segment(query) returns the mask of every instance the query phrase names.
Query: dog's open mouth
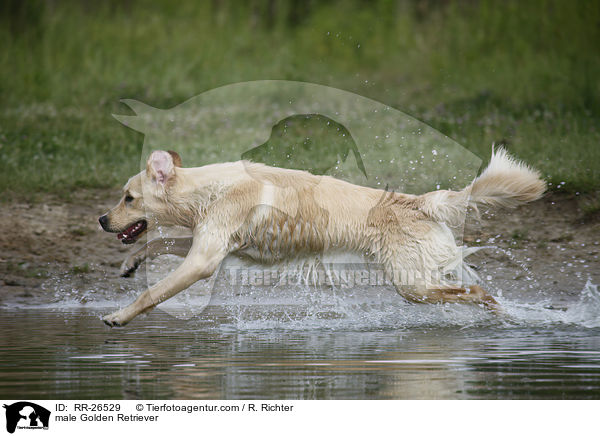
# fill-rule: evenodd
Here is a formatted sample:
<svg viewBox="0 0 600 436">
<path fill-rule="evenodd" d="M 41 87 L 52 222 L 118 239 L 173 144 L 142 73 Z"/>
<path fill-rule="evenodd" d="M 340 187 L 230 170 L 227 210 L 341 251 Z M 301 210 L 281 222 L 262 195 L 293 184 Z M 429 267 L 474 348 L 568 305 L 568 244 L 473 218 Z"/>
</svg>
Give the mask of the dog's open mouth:
<svg viewBox="0 0 600 436">
<path fill-rule="evenodd" d="M 144 220 L 140 220 L 130 226 L 125 230 L 117 235 L 118 239 L 124 244 L 130 244 L 134 243 L 141 234 L 146 230 L 147 226 L 147 222 Z"/>
</svg>

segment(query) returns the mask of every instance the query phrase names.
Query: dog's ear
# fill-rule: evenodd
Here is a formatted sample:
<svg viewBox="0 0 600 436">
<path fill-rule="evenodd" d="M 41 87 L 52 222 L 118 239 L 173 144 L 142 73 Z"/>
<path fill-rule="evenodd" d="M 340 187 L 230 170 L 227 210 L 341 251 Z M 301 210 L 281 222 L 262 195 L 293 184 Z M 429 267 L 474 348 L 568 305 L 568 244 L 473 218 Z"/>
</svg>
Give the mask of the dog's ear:
<svg viewBox="0 0 600 436">
<path fill-rule="evenodd" d="M 171 156 L 173 160 L 173 163 L 175 167 L 182 167 L 182 160 L 180 156 L 177 152 L 170 150 L 168 151 L 167 151 Z"/>
<path fill-rule="evenodd" d="M 146 169 L 152 180 L 158 184 L 165 185 L 175 177 L 175 166 L 174 158 L 170 152 L 162 151 L 153 151 L 148 159 Z M 175 153 L 178 159 L 178 163 L 182 163 L 180 157 Z"/>
</svg>

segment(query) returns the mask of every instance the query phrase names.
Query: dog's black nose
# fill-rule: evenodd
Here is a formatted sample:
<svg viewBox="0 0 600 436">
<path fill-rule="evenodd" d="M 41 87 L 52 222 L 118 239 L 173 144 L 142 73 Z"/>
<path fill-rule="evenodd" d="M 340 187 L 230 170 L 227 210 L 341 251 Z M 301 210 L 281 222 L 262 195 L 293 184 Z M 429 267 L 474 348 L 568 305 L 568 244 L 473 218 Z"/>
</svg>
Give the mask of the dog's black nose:
<svg viewBox="0 0 600 436">
<path fill-rule="evenodd" d="M 108 220 L 107 215 L 104 215 L 100 217 L 98 221 L 104 230 L 107 231 L 108 224 Z"/>
</svg>

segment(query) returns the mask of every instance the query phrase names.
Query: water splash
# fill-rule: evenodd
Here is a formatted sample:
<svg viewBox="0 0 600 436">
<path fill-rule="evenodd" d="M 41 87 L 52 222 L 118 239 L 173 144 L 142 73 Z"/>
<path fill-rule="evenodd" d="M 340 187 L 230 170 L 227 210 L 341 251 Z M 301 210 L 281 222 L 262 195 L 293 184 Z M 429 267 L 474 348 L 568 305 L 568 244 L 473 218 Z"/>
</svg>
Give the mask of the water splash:
<svg viewBox="0 0 600 436">
<path fill-rule="evenodd" d="M 480 307 L 453 304 L 439 305 L 419 305 L 406 302 L 389 286 L 342 287 L 312 286 L 304 280 L 283 286 L 235 287 L 222 285 L 214 288 L 212 296 L 199 290 L 181 293 L 178 297 L 159 306 L 166 306 L 166 312 L 178 318 L 187 319 L 191 325 L 209 322 L 214 328 L 229 330 L 354 330 L 367 331 L 421 328 L 457 328 L 490 327 L 507 328 L 520 327 L 533 328 L 557 325 L 575 326 L 587 329 L 600 327 L 600 293 L 597 285 L 588 280 L 580 293 L 566 301 L 551 290 L 539 288 L 533 279 L 528 282 L 534 286 L 534 292 L 510 293 L 510 296 L 495 292 L 497 299 L 508 315 L 501 319 Z M 13 310 L 24 309 L 54 310 L 59 311 L 88 310 L 101 314 L 129 304 L 137 295 L 146 275 L 141 273 L 137 282 L 124 282 L 111 279 L 83 282 L 77 278 L 66 274 L 49 280 L 43 287 L 44 293 L 42 297 L 6 300 L 0 303 L 0 308 Z M 150 271 L 150 276 L 164 277 L 165 271 Z"/>
<path fill-rule="evenodd" d="M 577 300 L 566 305 L 556 305 L 551 298 L 546 298 L 545 300 L 533 302 L 522 302 L 514 301 L 504 298 L 498 299 L 508 315 L 507 322 L 525 326 L 544 325 L 559 323 L 560 324 L 575 325 L 587 328 L 593 328 L 600 327 L 600 294 L 598 291 L 598 287 L 588 280 Z"/>
<path fill-rule="evenodd" d="M 589 328 L 600 327 L 600 293 L 598 290 L 598 286 L 593 284 L 590 279 L 588 280 L 577 303 L 567 308 L 563 322 L 571 323 L 584 326 Z"/>
</svg>

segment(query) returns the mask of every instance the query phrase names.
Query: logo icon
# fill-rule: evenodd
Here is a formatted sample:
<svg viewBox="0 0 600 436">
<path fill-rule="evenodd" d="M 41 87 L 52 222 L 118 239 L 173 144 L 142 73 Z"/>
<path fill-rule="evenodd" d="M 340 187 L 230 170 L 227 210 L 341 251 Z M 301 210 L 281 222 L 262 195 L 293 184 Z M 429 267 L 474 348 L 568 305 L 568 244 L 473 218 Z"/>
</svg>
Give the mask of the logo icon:
<svg viewBox="0 0 600 436">
<path fill-rule="evenodd" d="M 365 228 L 375 235 L 380 222 L 399 230 L 395 213 L 401 192 L 409 195 L 445 189 L 461 190 L 474 179 L 481 165 L 480 159 L 446 136 L 410 116 L 379 102 L 343 90 L 302 82 L 264 80 L 231 84 L 205 92 L 169 109 L 157 109 L 134 100 L 122 100 L 136 115 L 113 115 L 123 124 L 145 135 L 139 170 L 146 170 L 148 156 L 168 144 L 180 154 L 190 168 L 218 163 L 242 161 L 246 173 L 263 187 L 256 203 L 233 231 L 232 240 L 239 248 L 239 257 L 227 257 L 208 280 L 195 282 L 187 290 L 160 304 L 159 308 L 178 318 L 188 319 L 199 314 L 208 307 L 222 304 L 220 298 L 238 286 L 258 287 L 263 282 L 267 288 L 287 284 L 311 282 L 313 274 L 348 271 L 348 265 L 353 263 L 351 277 L 362 276 L 373 262 L 380 266 L 379 259 L 360 255 L 349 263 L 346 256 L 328 256 L 316 229 L 325 229 L 334 212 L 316 194 L 319 184 L 331 177 L 357 185 L 380 190 L 388 186 L 373 210 L 369 211 Z M 192 243 L 192 235 L 179 228 L 159 225 L 155 231 L 148 235 L 150 245 L 131 256 L 134 267 L 126 272 L 129 276 L 144 259 L 145 277 L 138 275 L 135 284 L 143 291 L 162 280 L 181 265 L 180 257 L 187 255 Z M 253 217 L 267 217 L 287 235 L 306 235 L 312 257 L 307 261 L 282 255 L 286 251 L 278 244 L 293 238 L 273 238 L 274 230 L 244 232 L 253 222 Z M 438 277 L 448 275 L 460 283 L 465 264 L 461 253 L 445 272 L 429 267 L 425 278 L 418 275 L 419 267 L 405 267 L 390 277 L 409 288 L 418 280 L 439 281 Z M 294 170 L 305 170 L 315 176 L 299 187 L 289 178 L 274 178 L 257 163 Z M 416 247 L 409 253 L 415 264 L 422 265 L 424 254 Z M 463 212 L 456 220 L 456 241 L 462 240 Z M 275 207 L 274 198 L 288 197 L 285 210 Z M 218 197 L 219 187 L 206 200 Z M 268 265 L 260 271 L 256 264 Z M 146 216 L 153 216 L 153 211 L 146 210 Z"/>
<path fill-rule="evenodd" d="M 22 429 L 48 429 L 50 416 L 51 412 L 45 408 L 34 403 L 22 401 L 14 403 L 11 405 L 2 405 L 6 410 L 6 428 L 9 433 L 14 433 L 17 428 Z"/>
</svg>

